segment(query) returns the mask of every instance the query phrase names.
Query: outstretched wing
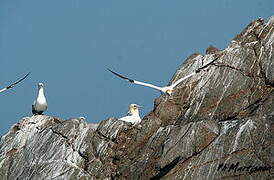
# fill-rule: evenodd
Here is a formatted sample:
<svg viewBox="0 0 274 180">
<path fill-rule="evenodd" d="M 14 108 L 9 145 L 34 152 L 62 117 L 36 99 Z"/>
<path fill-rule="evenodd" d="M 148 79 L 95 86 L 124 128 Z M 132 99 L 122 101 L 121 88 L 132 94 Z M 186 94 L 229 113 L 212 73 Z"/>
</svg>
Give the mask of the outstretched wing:
<svg viewBox="0 0 274 180">
<path fill-rule="evenodd" d="M 30 73 L 31 72 L 28 73 L 22 78 L 8 86 L 4 88 L 0 89 L 0 93 L 14 87 L 14 86 L 27 78 L 27 77 Z"/>
<path fill-rule="evenodd" d="M 171 85 L 172 88 L 176 87 L 176 86 L 186 79 L 196 74 L 196 72 L 194 72 L 190 74 L 182 78 L 181 78 L 175 82 L 175 83 Z"/>
<path fill-rule="evenodd" d="M 177 86 L 179 84 L 184 80 L 198 73 L 203 69 L 214 63 L 222 54 L 218 56 L 212 60 L 212 61 L 201 67 L 196 70 L 194 70 L 196 71 L 178 80 L 173 84 L 170 86 L 173 88 Z"/>
<path fill-rule="evenodd" d="M 212 61 L 201 67 L 196 70 L 195 72 L 198 73 L 203 69 L 214 63 L 217 59 L 221 57 L 223 54 L 221 54 L 219 55 L 212 60 Z"/>
<path fill-rule="evenodd" d="M 162 91 L 162 88 L 148 83 L 137 81 L 126 77 L 113 71 L 109 69 L 108 69 L 110 72 L 119 77 L 131 83 L 134 83 L 135 84 L 144 86 L 156 89 Z"/>
</svg>

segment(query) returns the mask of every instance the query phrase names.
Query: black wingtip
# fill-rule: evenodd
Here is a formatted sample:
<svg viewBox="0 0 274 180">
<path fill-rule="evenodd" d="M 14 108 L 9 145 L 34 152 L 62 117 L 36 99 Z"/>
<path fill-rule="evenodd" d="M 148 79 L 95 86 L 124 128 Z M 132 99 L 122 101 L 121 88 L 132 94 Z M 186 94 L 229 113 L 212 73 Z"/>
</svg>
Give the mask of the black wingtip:
<svg viewBox="0 0 274 180">
<path fill-rule="evenodd" d="M 28 77 L 31 73 L 32 72 L 28 72 L 22 79 L 24 79 Z"/>
<path fill-rule="evenodd" d="M 117 73 L 108 68 L 107 69 L 108 71 L 120 77 L 121 77 L 120 74 Z"/>
<path fill-rule="evenodd" d="M 107 68 L 107 70 L 113 73 L 114 73 L 111 69 Z"/>
<path fill-rule="evenodd" d="M 19 82 L 25 79 L 29 76 L 31 72 L 28 72 L 23 78 L 19 80 Z"/>
<path fill-rule="evenodd" d="M 209 65 L 214 64 L 214 63 L 217 59 L 221 57 L 222 54 L 218 56 L 213 59 L 212 61 L 205 65 L 197 69 L 195 72 L 198 73 L 203 69 L 204 69 L 209 66 Z"/>
<path fill-rule="evenodd" d="M 107 68 L 110 72 L 119 77 L 128 81 L 132 83 L 134 83 L 134 80 L 128 78 L 120 74 L 113 71 L 108 68 Z"/>
<path fill-rule="evenodd" d="M 28 77 L 31 72 L 28 72 L 25 76 L 17 81 L 6 87 L 6 89 L 9 89 L 14 87 L 14 86 L 27 78 L 27 75 Z"/>
<path fill-rule="evenodd" d="M 16 82 L 9 86 L 11 86 L 12 87 L 17 84 L 24 80 L 28 77 L 31 72 L 28 72 L 24 77 L 20 79 Z"/>
</svg>

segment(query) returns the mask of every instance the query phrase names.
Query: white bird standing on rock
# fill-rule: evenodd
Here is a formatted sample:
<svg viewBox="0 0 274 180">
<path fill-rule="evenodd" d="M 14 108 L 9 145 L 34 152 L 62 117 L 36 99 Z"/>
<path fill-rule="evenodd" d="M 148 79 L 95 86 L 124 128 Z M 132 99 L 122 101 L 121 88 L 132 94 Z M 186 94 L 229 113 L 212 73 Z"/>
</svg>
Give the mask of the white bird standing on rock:
<svg viewBox="0 0 274 180">
<path fill-rule="evenodd" d="M 35 101 L 33 102 L 32 107 L 32 111 L 33 115 L 42 115 L 45 110 L 46 112 L 47 108 L 47 102 L 46 98 L 44 94 L 44 85 L 43 83 L 39 83 L 38 86 L 38 95 Z"/>
<path fill-rule="evenodd" d="M 139 115 L 139 108 L 142 107 L 136 104 L 130 104 L 129 106 L 129 110 L 128 112 L 129 116 L 126 116 L 118 119 L 126 122 L 129 122 L 135 125 L 141 122 L 141 119 Z"/>
<path fill-rule="evenodd" d="M 22 78 L 8 86 L 4 88 L 0 89 L 0 93 L 5 91 L 9 89 L 14 87 L 14 86 L 27 78 L 27 77 L 30 73 L 31 72 L 28 73 Z"/>
<path fill-rule="evenodd" d="M 131 83 L 148 87 L 159 90 L 162 93 L 170 95 L 172 94 L 174 88 L 184 80 L 191 77 L 192 76 L 198 73 L 203 69 L 210 65 L 211 64 L 216 60 L 219 58 L 217 57 L 209 63 L 199 68 L 190 74 L 178 80 L 174 83 L 172 85 L 163 87 L 155 86 L 155 85 L 143 82 L 142 82 L 128 78 L 109 69 L 108 70 L 115 75 L 121 78 L 126 80 Z"/>
</svg>

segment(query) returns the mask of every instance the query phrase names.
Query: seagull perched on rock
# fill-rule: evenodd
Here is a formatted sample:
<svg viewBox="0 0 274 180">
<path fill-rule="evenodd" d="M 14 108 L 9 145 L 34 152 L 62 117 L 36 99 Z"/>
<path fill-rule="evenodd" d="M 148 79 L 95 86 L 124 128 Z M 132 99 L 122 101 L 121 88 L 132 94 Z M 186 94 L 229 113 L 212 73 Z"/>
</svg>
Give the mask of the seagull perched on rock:
<svg viewBox="0 0 274 180">
<path fill-rule="evenodd" d="M 46 98 L 44 94 L 44 85 L 43 83 L 39 83 L 38 86 L 38 95 L 35 101 L 33 102 L 32 107 L 32 111 L 33 115 L 42 115 L 45 110 L 46 112 L 47 108 L 47 102 Z"/>
<path fill-rule="evenodd" d="M 4 88 L 0 89 L 0 93 L 5 91 L 9 89 L 14 87 L 14 86 L 27 78 L 27 77 L 30 73 L 31 72 L 28 73 L 22 78 L 8 86 Z"/>
<path fill-rule="evenodd" d="M 126 116 L 118 119 L 126 122 L 129 122 L 135 125 L 141 122 L 141 119 L 139 115 L 139 108 L 142 107 L 136 104 L 130 104 L 129 106 L 129 110 L 128 112 L 129 116 Z"/>
<path fill-rule="evenodd" d="M 194 75 L 200 72 L 200 71 L 208 66 L 214 62 L 217 58 L 214 59 L 214 60 L 207 64 L 199 68 L 194 72 L 186 76 L 181 78 L 171 85 L 169 86 L 162 87 L 156 86 L 152 84 L 147 83 L 135 80 L 128 78 L 109 69 L 108 70 L 115 75 L 121 78 L 126 80 L 131 83 L 148 87 L 159 90 L 162 93 L 170 95 L 172 94 L 174 88 L 183 81 L 188 78 L 189 78 Z"/>
</svg>

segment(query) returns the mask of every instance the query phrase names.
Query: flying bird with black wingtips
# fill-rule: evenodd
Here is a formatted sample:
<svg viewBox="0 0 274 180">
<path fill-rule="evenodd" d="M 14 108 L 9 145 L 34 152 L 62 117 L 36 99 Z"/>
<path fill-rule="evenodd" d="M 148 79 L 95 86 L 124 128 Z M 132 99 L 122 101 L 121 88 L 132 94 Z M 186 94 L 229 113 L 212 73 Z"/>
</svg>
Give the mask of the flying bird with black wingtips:
<svg viewBox="0 0 274 180">
<path fill-rule="evenodd" d="M 11 88 L 12 88 L 17 84 L 24 80 L 29 76 L 30 72 L 28 73 L 22 78 L 8 86 L 4 88 L 0 89 L 0 93 L 5 91 Z"/>
<path fill-rule="evenodd" d="M 217 58 L 216 58 L 209 63 L 199 68 L 194 72 L 186 76 L 181 78 L 171 85 L 170 86 L 166 86 L 162 87 L 156 86 L 155 85 L 143 82 L 131 79 L 120 74 L 109 69 L 108 70 L 115 75 L 125 80 L 126 80 L 131 83 L 148 87 L 159 90 L 161 92 L 165 94 L 171 95 L 173 91 L 174 88 L 183 81 L 198 73 L 203 69 L 207 67 L 214 62 Z"/>
</svg>

